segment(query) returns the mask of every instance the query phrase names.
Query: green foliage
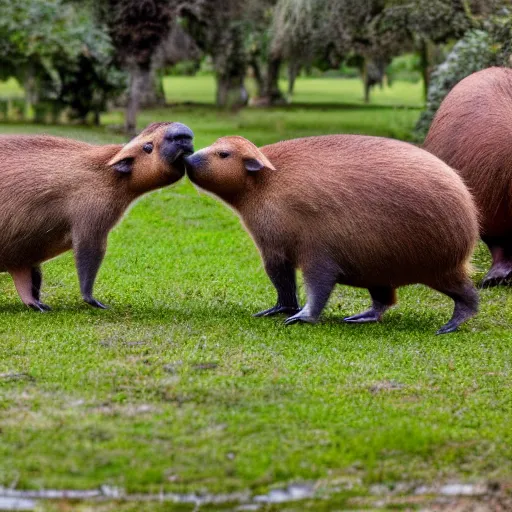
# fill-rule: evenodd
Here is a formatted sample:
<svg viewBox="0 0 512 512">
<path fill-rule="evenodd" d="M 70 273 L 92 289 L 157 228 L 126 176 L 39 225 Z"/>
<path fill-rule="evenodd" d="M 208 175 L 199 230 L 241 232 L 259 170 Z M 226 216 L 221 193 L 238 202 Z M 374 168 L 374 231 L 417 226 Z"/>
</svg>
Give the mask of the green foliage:
<svg viewBox="0 0 512 512">
<path fill-rule="evenodd" d="M 421 80 L 421 73 L 420 59 L 417 54 L 409 53 L 394 58 L 390 64 L 386 69 L 386 74 L 391 81 L 401 80 L 408 81 L 415 84 Z"/>
<path fill-rule="evenodd" d="M 135 65 L 145 70 L 149 69 L 156 50 L 169 33 L 176 12 L 177 0 L 93 0 L 99 17 L 108 24 L 111 37 L 117 52 L 118 59 L 125 65 Z"/>
<path fill-rule="evenodd" d="M 97 112 L 104 110 L 107 98 L 120 92 L 124 85 L 124 79 L 113 65 L 113 49 L 105 29 L 95 23 L 89 10 L 58 0 L 24 0 L 20 2 L 0 0 L 0 68 L 4 79 L 12 75 L 23 83 L 30 101 L 36 105 L 36 112 L 45 110 L 45 104 L 55 113 L 66 107 L 71 107 L 72 114 L 84 120 L 89 111 Z"/>
<path fill-rule="evenodd" d="M 488 67 L 494 63 L 496 54 L 489 33 L 481 30 L 474 30 L 468 32 L 461 40 L 457 42 L 443 63 L 436 68 L 431 77 L 427 100 L 427 108 L 422 114 L 415 129 L 415 138 L 421 141 L 425 137 L 435 114 L 444 98 L 455 85 L 461 80 L 472 73 Z"/>
<path fill-rule="evenodd" d="M 75 36 L 74 32 L 77 28 L 72 22 L 73 7 L 64 4 L 59 0 L 25 0 L 21 2 L 12 2 L 8 0 L 0 0 L 0 9 L 2 13 L 0 20 L 0 57 L 2 61 L 1 69 L 9 74 L 4 79 L 13 74 L 23 73 L 30 66 L 34 67 L 37 74 L 45 73 L 57 82 L 59 78 L 54 65 L 54 58 L 71 59 L 80 52 L 80 41 Z"/>
</svg>

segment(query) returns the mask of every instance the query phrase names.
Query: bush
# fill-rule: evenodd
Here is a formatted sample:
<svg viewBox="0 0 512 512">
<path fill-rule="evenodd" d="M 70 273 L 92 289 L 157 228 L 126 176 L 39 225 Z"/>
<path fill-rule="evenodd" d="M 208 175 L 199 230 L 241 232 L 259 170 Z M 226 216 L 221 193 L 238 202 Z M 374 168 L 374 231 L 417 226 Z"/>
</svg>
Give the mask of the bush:
<svg viewBox="0 0 512 512">
<path fill-rule="evenodd" d="M 57 118 L 59 111 L 69 108 L 73 116 L 84 120 L 91 111 L 96 115 L 105 108 L 107 99 L 123 90 L 125 85 L 124 77 L 113 64 L 113 49 L 106 28 L 98 25 L 89 10 L 60 0 L 24 0 L 20 2 L 0 0 L 0 78 L 16 77 L 24 87 L 27 101 L 33 105 L 37 118 L 46 118 L 45 112 L 51 112 L 53 119 Z"/>
<path fill-rule="evenodd" d="M 483 30 L 473 30 L 466 33 L 464 37 L 456 43 L 444 62 L 436 68 L 432 74 L 428 92 L 426 110 L 422 113 L 414 131 L 414 139 L 421 142 L 425 137 L 435 114 L 444 98 L 457 83 L 474 72 L 496 64 L 496 47 L 493 43 L 493 37 L 487 32 Z"/>
</svg>

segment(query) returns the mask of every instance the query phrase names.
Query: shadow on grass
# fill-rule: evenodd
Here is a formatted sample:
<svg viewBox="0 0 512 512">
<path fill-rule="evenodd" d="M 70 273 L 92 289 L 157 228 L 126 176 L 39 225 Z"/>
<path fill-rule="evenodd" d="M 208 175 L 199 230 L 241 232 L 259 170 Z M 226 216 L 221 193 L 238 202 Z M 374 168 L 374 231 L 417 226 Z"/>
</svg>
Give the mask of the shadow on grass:
<svg viewBox="0 0 512 512">
<path fill-rule="evenodd" d="M 202 109 L 214 112 L 236 113 L 245 109 L 251 111 L 261 112 L 270 111 L 288 111 L 296 109 L 307 110 L 392 110 L 399 109 L 416 110 L 420 111 L 424 108 L 420 105 L 415 106 L 399 104 L 390 105 L 376 104 L 328 102 L 307 103 L 301 102 L 295 102 L 283 105 L 259 106 L 250 106 L 235 110 L 229 110 L 217 107 L 211 103 L 201 102 L 183 102 L 179 103 L 167 103 L 164 107 L 176 109 Z"/>
<path fill-rule="evenodd" d="M 228 329 L 236 327 L 260 330 L 278 329 L 279 333 L 289 332 L 291 336 L 303 335 L 307 339 L 314 335 L 313 340 L 327 329 L 332 336 L 333 331 L 338 331 L 340 337 L 369 338 L 391 337 L 396 333 L 400 339 L 404 334 L 431 338 L 435 338 L 435 332 L 451 317 L 451 308 L 447 308 L 445 318 L 440 319 L 434 311 L 421 310 L 417 312 L 410 310 L 388 312 L 380 323 L 358 324 L 345 323 L 343 319 L 348 313 L 328 312 L 322 316 L 317 324 L 297 324 L 289 327 L 284 324 L 285 315 L 261 318 L 251 316 L 259 310 L 257 306 L 249 309 L 234 303 L 223 305 L 208 305 L 160 304 L 132 307 L 126 304 L 112 304 L 108 310 L 95 309 L 76 301 L 65 303 L 52 304 L 52 311 L 43 313 L 32 311 L 22 304 L 11 303 L 0 306 L 0 317 L 15 326 L 17 321 L 24 319 L 35 325 L 51 326 L 69 328 L 69 321 L 76 326 L 89 324 L 92 319 L 98 320 L 97 325 L 105 324 L 123 326 L 127 329 L 136 325 L 147 327 L 157 324 L 192 325 L 196 327 L 209 328 L 223 325 Z M 464 325 L 451 336 L 468 335 L 468 327 Z"/>
</svg>

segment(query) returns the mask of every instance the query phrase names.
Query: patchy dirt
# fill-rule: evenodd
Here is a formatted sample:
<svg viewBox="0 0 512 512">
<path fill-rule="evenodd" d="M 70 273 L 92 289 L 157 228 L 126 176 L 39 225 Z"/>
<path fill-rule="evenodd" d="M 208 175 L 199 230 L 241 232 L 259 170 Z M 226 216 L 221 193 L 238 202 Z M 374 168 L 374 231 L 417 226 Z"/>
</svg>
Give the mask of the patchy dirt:
<svg viewBox="0 0 512 512">
<path fill-rule="evenodd" d="M 355 493 L 364 491 L 352 480 L 340 480 L 335 483 L 317 482 L 296 483 L 271 489 L 265 494 L 252 495 L 249 491 L 236 492 L 224 494 L 192 493 L 128 494 L 123 489 L 106 486 L 93 490 L 41 490 L 25 491 L 0 487 L 0 510 L 40 510 L 38 503 L 50 500 L 56 502 L 73 501 L 77 503 L 137 503 L 164 502 L 195 505 L 195 510 L 211 510 L 211 506 L 222 506 L 222 510 L 243 511 L 241 510 L 264 511 L 271 505 L 273 510 L 300 511 L 307 501 L 309 511 L 316 501 L 322 510 L 328 511 L 331 499 L 336 502 L 335 510 L 356 510 L 388 511 L 392 510 L 430 512 L 512 512 L 512 484 L 486 483 L 458 483 L 454 482 L 430 486 L 405 483 L 398 483 L 391 489 L 384 485 L 374 485 L 368 490 L 368 494 L 350 497 L 342 508 L 336 498 L 341 493 L 348 491 Z"/>
<path fill-rule="evenodd" d="M 14 372 L 11 372 L 7 373 L 0 373 L 0 380 L 8 380 L 6 381 L 20 380 L 35 381 L 34 377 L 26 373 Z"/>
<path fill-rule="evenodd" d="M 374 510 L 394 510 L 432 512 L 512 512 L 512 485 L 494 482 L 484 483 L 451 483 L 428 486 L 420 486 L 408 489 L 407 492 L 403 492 L 405 484 L 395 486 L 394 490 L 385 493 L 382 486 L 370 490 L 374 496 L 356 497 L 348 500 L 349 504 L 356 507 L 370 508 Z M 375 495 L 379 496 L 376 500 Z"/>
<path fill-rule="evenodd" d="M 373 384 L 368 388 L 371 393 L 376 393 L 390 391 L 400 390 L 404 388 L 404 385 L 398 382 L 394 381 L 381 381 Z"/>
</svg>

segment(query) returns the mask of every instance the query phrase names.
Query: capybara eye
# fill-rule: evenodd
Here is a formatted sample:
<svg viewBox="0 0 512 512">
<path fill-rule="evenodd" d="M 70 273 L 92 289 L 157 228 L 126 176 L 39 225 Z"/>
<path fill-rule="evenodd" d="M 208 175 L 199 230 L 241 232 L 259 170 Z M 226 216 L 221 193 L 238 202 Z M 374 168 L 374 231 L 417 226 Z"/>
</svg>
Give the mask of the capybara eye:
<svg viewBox="0 0 512 512">
<path fill-rule="evenodd" d="M 218 154 L 220 158 L 224 159 L 229 157 L 230 156 L 230 152 L 224 151 L 220 151 Z"/>
<path fill-rule="evenodd" d="M 153 144 L 151 143 L 145 143 L 143 147 L 143 151 L 148 154 L 150 154 L 153 150 Z"/>
</svg>

